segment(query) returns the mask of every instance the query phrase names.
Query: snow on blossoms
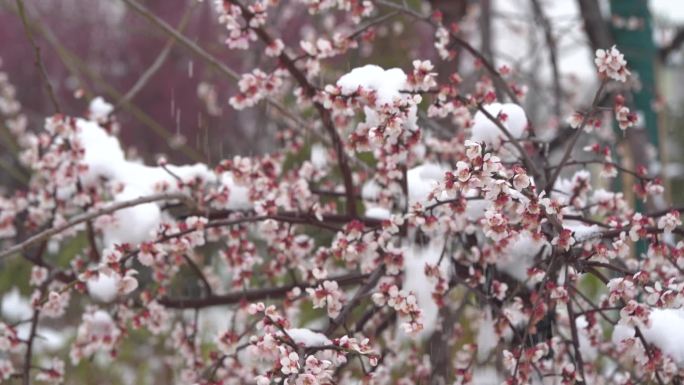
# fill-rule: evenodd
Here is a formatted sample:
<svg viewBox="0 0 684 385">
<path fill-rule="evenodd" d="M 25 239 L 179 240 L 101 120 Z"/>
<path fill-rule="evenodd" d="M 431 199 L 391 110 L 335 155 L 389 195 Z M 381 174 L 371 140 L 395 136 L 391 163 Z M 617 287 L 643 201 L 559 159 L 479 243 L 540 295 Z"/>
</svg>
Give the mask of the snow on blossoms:
<svg viewBox="0 0 684 385">
<path fill-rule="evenodd" d="M 396 168 L 396 163 L 406 156 L 405 152 L 420 141 L 420 131 L 417 125 L 417 104 L 421 102 L 422 96 L 408 92 L 413 88 L 422 88 L 424 84 L 430 85 L 434 80 L 430 72 L 431 66 L 427 63 L 416 61 L 414 64 L 416 72 L 411 81 L 401 69 L 396 68 L 385 70 L 375 65 L 368 65 L 354 69 L 340 78 L 335 86 L 327 86 L 324 95 L 326 107 L 332 108 L 335 113 L 342 116 L 354 115 L 355 107 L 362 106 L 365 114 L 365 121 L 359 124 L 349 137 L 348 146 L 360 151 L 373 149 L 388 169 Z"/>
<path fill-rule="evenodd" d="M 219 70 L 228 74 L 239 58 L 246 57 L 229 100 L 221 102 L 224 77 L 201 79 L 198 97 L 215 120 L 221 123 L 221 103 L 239 110 L 267 103 L 259 122 L 267 122 L 275 144 L 258 155 L 238 156 L 185 165 L 172 164 L 177 154 L 139 159 L 125 149 L 117 134 L 134 128 L 121 126 L 114 107 L 101 98 L 92 98 L 82 117 L 50 115 L 43 126 L 28 129 L 7 79 L 0 76 L 0 117 L 20 149 L 17 159 L 30 173 L 30 182 L 0 195 L 1 266 L 19 278 L 2 297 L 0 328 L 0 380 L 31 375 L 23 381 L 77 383 L 81 372 L 109 376 L 99 382 L 158 381 L 194 385 L 502 384 L 588 384 L 673 383 L 684 377 L 680 332 L 684 299 L 684 241 L 680 209 L 667 205 L 661 180 L 613 158 L 612 148 L 622 149 L 622 137 L 602 135 L 601 121 L 612 114 L 623 131 L 637 125 L 637 117 L 607 83 L 629 76 L 624 56 L 615 48 L 598 51 L 594 62 L 602 82 L 593 100 L 615 100 L 612 107 L 599 106 L 570 117 L 572 141 L 553 136 L 558 122 L 544 120 L 555 106 L 564 111 L 583 105 L 560 91 L 557 106 L 546 102 L 543 81 L 530 89 L 534 97 L 525 99 L 524 73 L 515 62 L 498 67 L 468 42 L 478 11 L 445 28 L 436 4 L 344 0 L 256 1 L 214 0 L 223 49 L 244 49 Z M 439 56 L 435 61 L 399 59 L 396 69 L 371 64 L 374 41 L 397 37 L 414 22 Z M 616 178 L 629 173 L 634 193 L 614 188 Z M 409 40 L 401 36 L 410 53 L 423 52 Z M 458 51 L 459 65 L 445 65 Z M 197 53 L 210 43 L 189 46 Z M 524 110 L 535 101 L 533 115 Z M 251 122 L 252 114 L 234 122 Z M 219 140 L 233 140 L 228 131 Z"/>
<path fill-rule="evenodd" d="M 484 105 L 484 109 L 497 121 L 493 121 L 483 112 L 478 110 L 473 119 L 470 140 L 492 146 L 496 148 L 500 147 L 504 141 L 508 139 L 497 123 L 501 124 L 510 134 L 513 138 L 518 139 L 523 137 L 527 129 L 528 123 L 526 115 L 523 109 L 518 105 L 511 103 L 492 103 Z"/>
</svg>

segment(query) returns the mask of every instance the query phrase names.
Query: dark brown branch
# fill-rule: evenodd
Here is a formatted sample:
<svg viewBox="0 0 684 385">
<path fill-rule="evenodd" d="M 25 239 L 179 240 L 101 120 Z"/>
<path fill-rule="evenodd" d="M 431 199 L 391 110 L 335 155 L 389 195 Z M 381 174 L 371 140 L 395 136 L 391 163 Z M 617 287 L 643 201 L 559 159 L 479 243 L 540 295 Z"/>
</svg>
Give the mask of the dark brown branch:
<svg viewBox="0 0 684 385">
<path fill-rule="evenodd" d="M 250 289 L 237 292 L 233 292 L 223 295 L 211 295 L 205 298 L 160 298 L 159 303 L 168 308 L 183 309 L 190 309 L 235 304 L 244 301 L 257 301 L 283 297 L 290 291 L 298 287 L 303 288 L 312 287 L 316 285 L 296 284 L 292 284 L 283 286 Z M 342 286 L 354 285 L 364 281 L 368 275 L 355 273 L 328 278 L 327 280 L 335 281 Z"/>
<path fill-rule="evenodd" d="M 283 211 L 271 216 L 264 216 L 256 220 L 270 219 L 269 218 L 285 222 L 316 225 L 327 225 L 327 228 L 337 231 L 341 229 L 334 227 L 330 227 L 329 223 L 340 224 L 345 224 L 354 220 L 358 220 L 368 227 L 376 227 L 381 226 L 383 221 L 379 219 L 367 217 L 354 217 L 344 214 L 336 214 L 332 213 L 322 214 L 322 219 L 320 222 L 312 213 L 303 213 L 292 211 Z M 211 220 L 225 218 L 238 212 L 233 210 L 220 210 L 207 213 L 198 212 L 191 214 L 205 217 Z"/>
<path fill-rule="evenodd" d="M 553 35 L 553 28 L 541 5 L 539 0 L 531 0 L 536 19 L 539 21 L 544 31 L 545 38 L 549 51 L 549 59 L 552 71 L 552 76 L 554 92 L 554 113 L 557 117 L 561 117 L 561 105 L 562 91 L 560 81 L 559 65 L 558 63 L 556 39 Z"/>
<path fill-rule="evenodd" d="M 587 34 L 593 53 L 596 49 L 608 47 L 612 44 L 613 40 L 610 31 L 609 22 L 603 19 L 600 5 L 598 0 L 577 0 L 583 21 L 584 28 Z"/>
<path fill-rule="evenodd" d="M 583 166 L 594 164 L 601 165 L 607 165 L 613 167 L 618 170 L 622 172 L 633 176 L 639 179 L 648 180 L 652 180 L 654 179 L 640 174 L 635 171 L 628 169 L 617 163 L 599 160 L 588 160 L 584 161 L 568 161 L 562 166 L 565 167 L 576 165 Z M 560 164 L 559 165 L 547 167 L 547 170 L 555 170 L 560 168 Z"/>
<path fill-rule="evenodd" d="M 675 35 L 671 42 L 667 46 L 663 47 L 659 50 L 659 54 L 662 61 L 666 60 L 672 52 L 678 50 L 684 42 L 684 28 L 680 28 Z"/>
<path fill-rule="evenodd" d="M 579 371 L 581 378 L 581 382 L 582 384 L 586 383 L 586 378 L 584 370 L 584 361 L 581 353 L 579 337 L 576 321 L 576 316 L 575 314 L 572 300 L 568 300 L 566 303 L 573 345 L 575 354 L 574 355 L 576 363 L 577 370 Z M 568 276 L 568 269 L 566 269 L 565 276 L 565 280 L 566 284 L 569 281 Z M 575 287 L 570 285 L 566 285 L 566 287 Z"/>
<path fill-rule="evenodd" d="M 32 359 L 33 349 L 33 343 L 35 339 L 36 335 L 37 329 L 40 313 L 40 309 L 35 309 L 31 321 L 31 326 L 29 335 L 25 345 L 27 345 L 24 360 L 23 372 L 22 377 L 23 385 L 30 385 L 30 372 Z"/>
<path fill-rule="evenodd" d="M 193 271 L 199 279 L 206 291 L 206 295 L 211 296 L 213 292 L 210 284 L 202 271 L 199 267 L 187 254 L 183 254 L 183 258 Z"/>
<path fill-rule="evenodd" d="M 357 304 L 361 301 L 362 297 L 368 293 L 378 282 L 385 272 L 385 268 L 384 264 L 375 269 L 368 279 L 364 286 L 357 290 L 354 296 L 343 308 L 335 319 L 331 321 L 325 332 L 326 336 L 331 336 L 338 327 L 344 323 L 347 317 Z"/>
</svg>

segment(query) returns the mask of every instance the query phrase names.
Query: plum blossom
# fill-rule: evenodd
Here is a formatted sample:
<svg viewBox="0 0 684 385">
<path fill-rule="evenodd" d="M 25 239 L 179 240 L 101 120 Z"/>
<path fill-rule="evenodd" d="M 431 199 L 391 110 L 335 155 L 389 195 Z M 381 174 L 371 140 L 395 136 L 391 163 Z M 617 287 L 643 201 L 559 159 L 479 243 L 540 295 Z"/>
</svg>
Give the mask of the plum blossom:
<svg viewBox="0 0 684 385">
<path fill-rule="evenodd" d="M 295 352 L 291 352 L 280 359 L 281 372 L 286 375 L 297 373 L 299 370 L 299 355 Z"/>
<path fill-rule="evenodd" d="M 42 306 L 42 314 L 52 318 L 59 318 L 63 316 L 69 303 L 70 296 L 68 293 L 64 293 L 56 291 L 52 291 L 48 294 L 46 302 Z"/>
<path fill-rule="evenodd" d="M 435 75 L 437 74 L 433 71 L 434 67 L 433 64 L 429 61 L 414 60 L 412 64 L 414 68 L 412 73 L 408 75 L 407 84 L 411 90 L 427 91 L 437 86 Z"/>
<path fill-rule="evenodd" d="M 636 124 L 637 118 L 637 114 L 630 112 L 629 108 L 625 106 L 616 107 L 615 117 L 621 130 L 625 130 L 628 128 L 632 127 Z"/>
<path fill-rule="evenodd" d="M 117 109 L 97 96 L 81 116 L 47 115 L 43 127 L 31 127 L 5 74 L 0 71 L 0 123 L 19 155 L 6 154 L 27 170 L 28 183 L 0 190 L 0 242 L 12 272 L 17 265 L 17 287 L 34 291 L 24 310 L 18 289 L 2 296 L 0 332 L 0 380 L 12 377 L 27 363 L 35 379 L 55 383 L 64 381 L 66 367 L 59 355 L 68 350 L 72 365 L 84 366 L 128 360 L 131 351 L 150 360 L 149 372 L 167 371 L 175 382 L 202 385 L 237 383 L 314 385 L 367 383 L 411 385 L 421 383 L 589 383 L 672 382 L 684 369 L 681 307 L 684 303 L 684 244 L 674 236 L 681 224 L 679 211 L 642 211 L 639 207 L 672 207 L 664 194 L 664 182 L 649 175 L 650 164 L 631 170 L 613 157 L 613 134 L 603 122 L 613 117 L 623 131 L 636 125 L 637 117 L 617 95 L 613 107 L 572 113 L 566 123 L 579 132 L 564 144 L 558 115 L 588 104 L 579 86 L 555 101 L 536 94 L 533 112 L 515 100 L 546 87 L 523 84 L 517 66 L 477 54 L 478 44 L 467 46 L 478 12 L 446 26 L 447 16 L 419 7 L 359 0 L 242 1 L 215 0 L 215 13 L 228 49 L 249 49 L 248 55 L 232 55 L 223 72 L 243 56 L 249 58 L 227 103 L 239 110 L 267 101 L 260 132 L 272 136 L 273 146 L 241 148 L 240 155 L 216 158 L 212 143 L 201 143 L 208 159 L 197 164 L 174 165 L 171 160 L 188 154 L 172 151 L 151 164 L 141 161 L 152 157 L 125 147 L 117 135 L 130 129 L 117 120 Z M 455 58 L 454 43 L 469 51 L 457 67 L 400 54 L 393 69 L 373 64 L 377 42 L 398 41 L 410 54 L 422 54 L 403 33 L 426 32 L 442 62 Z M 626 81 L 629 74 L 624 56 L 614 47 L 596 52 L 595 64 L 602 80 Z M 203 111 L 221 122 L 221 89 L 204 77 L 196 91 Z M 602 179 L 631 175 L 633 194 Z M 53 334 L 51 317 L 69 333 L 67 349 Z M 23 356 L 32 327 L 35 335 L 31 357 Z M 600 86 L 593 99 L 603 101 L 607 90 Z M 222 123 L 251 122 L 253 114 Z M 345 73 L 346 63 L 363 63 Z M 644 333 L 646 345 L 636 335 L 636 327 Z"/>
<path fill-rule="evenodd" d="M 31 273 L 31 277 L 29 283 L 34 286 L 39 286 L 43 284 L 46 280 L 48 277 L 48 272 L 47 268 L 39 266 L 34 266 L 32 269 Z"/>
<path fill-rule="evenodd" d="M 36 380 L 44 382 L 51 384 L 58 384 L 62 383 L 64 379 L 65 369 L 65 365 L 63 361 L 57 358 L 52 358 L 49 368 L 40 369 L 38 374 L 35 376 Z"/>
<path fill-rule="evenodd" d="M 683 225 L 680 219 L 680 215 L 679 211 L 673 211 L 666 214 L 659 218 L 657 225 L 659 229 L 663 229 L 666 234 L 672 233 L 677 227 Z"/>
<path fill-rule="evenodd" d="M 273 73 L 267 74 L 256 68 L 252 73 L 244 74 L 238 84 L 240 92 L 239 94 L 230 98 L 230 104 L 236 109 L 240 110 L 254 105 L 263 99 L 279 91 L 283 83 L 282 74 L 282 70 L 277 70 Z"/>
<path fill-rule="evenodd" d="M 0 379 L 5 380 L 7 380 L 11 378 L 12 374 L 14 374 L 15 370 L 15 369 L 11 361 L 7 359 L 0 359 Z"/>
<path fill-rule="evenodd" d="M 630 73 L 626 67 L 627 63 L 622 53 L 613 45 L 611 48 L 606 50 L 602 49 L 596 50 L 596 56 L 594 62 L 600 75 L 621 82 L 625 82 Z"/>
<path fill-rule="evenodd" d="M 314 308 L 321 308 L 326 307 L 330 317 L 336 317 L 342 309 L 342 302 L 344 295 L 340 290 L 337 282 L 328 280 L 323 282 L 315 288 L 307 288 L 307 292 L 312 298 Z"/>
</svg>

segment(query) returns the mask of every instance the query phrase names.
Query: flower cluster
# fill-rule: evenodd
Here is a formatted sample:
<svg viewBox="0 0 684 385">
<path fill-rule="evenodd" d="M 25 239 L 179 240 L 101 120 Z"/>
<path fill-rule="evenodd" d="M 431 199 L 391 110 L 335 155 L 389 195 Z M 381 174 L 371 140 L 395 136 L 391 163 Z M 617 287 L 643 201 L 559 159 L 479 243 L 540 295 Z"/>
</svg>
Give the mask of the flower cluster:
<svg viewBox="0 0 684 385">
<path fill-rule="evenodd" d="M 627 67 L 627 63 L 622 53 L 614 46 L 609 49 L 598 49 L 596 52 L 596 56 L 594 62 L 600 75 L 621 82 L 625 82 L 630 73 Z"/>
<path fill-rule="evenodd" d="M 613 112 L 597 107 L 570 115 L 572 141 L 551 140 L 558 122 L 542 122 L 524 110 L 526 86 L 514 83 L 521 72 L 517 65 L 507 63 L 498 70 L 471 46 L 458 72 L 443 73 L 456 52 L 452 48 L 473 29 L 471 17 L 445 28 L 439 11 L 429 18 L 398 3 L 349 0 L 303 0 L 294 5 L 274 0 L 239 1 L 217 0 L 214 5 L 229 48 L 257 50 L 264 62 L 241 76 L 229 104 L 238 111 L 268 100 L 279 118 L 263 132 L 277 131 L 278 149 L 258 155 L 238 155 L 207 164 L 175 165 L 165 157 L 150 165 L 130 156 L 117 137 L 116 109 L 101 98 L 94 98 L 83 116 L 49 115 L 42 129 L 29 130 L 14 89 L 0 72 L 0 118 L 17 143 L 19 163 L 32 173 L 26 186 L 0 195 L 0 236 L 6 260 L 31 267 L 19 270 L 27 281 L 2 298 L 0 330 L 0 380 L 22 376 L 48 383 L 69 383 L 73 367 L 140 357 L 140 349 L 131 349 L 144 337 L 151 375 L 167 371 L 175 383 L 206 385 L 242 383 L 303 385 L 415 383 L 630 383 L 656 378 L 664 383 L 684 376 L 684 338 L 678 331 L 684 318 L 684 247 L 681 210 L 664 204 L 642 213 L 631 197 L 648 207 L 665 202 L 663 184 L 643 167 L 633 170 L 613 160 L 614 138 L 602 121 L 611 115 L 624 131 L 638 120 L 622 97 L 616 97 Z M 417 17 L 434 37 L 434 60 L 417 60 L 389 69 L 370 64 L 338 74 L 352 49 L 363 59 L 375 40 L 404 27 L 402 23 L 383 25 L 388 19 Z M 275 13 L 290 17 L 305 8 L 318 15 L 311 26 L 336 26 L 330 34 L 304 33 L 305 28 L 275 35 Z M 595 53 L 599 76 L 624 82 L 629 74 L 624 57 L 615 47 Z M 218 90 L 213 84 L 201 83 L 197 94 L 210 116 L 222 115 Z M 626 174 L 634 180 L 634 194 L 612 189 L 602 180 Z M 76 333 L 63 341 L 50 341 L 53 324 Z M 593 99 L 603 100 L 605 81 Z M 558 113 L 576 108 L 558 103 Z M 56 356 L 69 350 L 70 363 Z M 270 107 L 263 118 L 274 118 Z M 615 375 L 606 380 L 605 368 Z"/>
</svg>

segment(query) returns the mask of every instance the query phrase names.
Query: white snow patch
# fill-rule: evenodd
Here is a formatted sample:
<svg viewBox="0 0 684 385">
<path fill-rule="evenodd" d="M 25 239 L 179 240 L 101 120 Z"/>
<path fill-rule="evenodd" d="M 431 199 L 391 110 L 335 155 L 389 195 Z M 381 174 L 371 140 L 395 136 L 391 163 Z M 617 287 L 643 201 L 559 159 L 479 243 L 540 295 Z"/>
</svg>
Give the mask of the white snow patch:
<svg viewBox="0 0 684 385">
<path fill-rule="evenodd" d="M 495 325 L 490 308 L 486 307 L 483 311 L 483 316 L 478 325 L 478 329 L 476 341 L 478 347 L 477 354 L 478 361 L 483 361 L 488 358 L 491 352 L 498 344 L 498 337 L 495 329 Z"/>
<path fill-rule="evenodd" d="M 427 163 L 413 168 L 407 171 L 407 180 L 409 196 L 409 205 L 418 202 L 425 203 L 429 195 L 437 186 L 440 181 L 444 179 L 446 169 L 437 164 L 431 163 Z"/>
<path fill-rule="evenodd" d="M 367 91 L 375 91 L 375 104 L 363 107 L 366 119 L 365 123 L 371 127 L 377 126 L 381 123 L 380 116 L 377 111 L 385 106 L 392 106 L 395 101 L 407 101 L 414 96 L 400 92 L 407 88 L 407 76 L 400 68 L 394 68 L 386 70 L 376 65 L 367 65 L 365 66 L 356 68 L 341 77 L 336 83 L 343 95 L 351 95 L 358 91 L 360 88 Z M 409 129 L 415 129 L 417 121 L 417 110 L 416 106 L 411 106 L 408 111 L 407 118 L 404 122 L 405 127 Z"/>
<path fill-rule="evenodd" d="M 376 65 L 368 65 L 356 68 L 344 75 L 337 81 L 337 85 L 341 88 L 341 92 L 346 95 L 355 93 L 360 87 L 367 90 L 374 90 L 376 93 L 377 101 L 380 105 L 387 104 L 392 104 L 395 98 L 400 96 L 400 91 L 405 88 L 407 77 L 403 70 L 396 68 L 386 70 Z"/>
<path fill-rule="evenodd" d="M 120 278 L 119 276 L 115 274 L 109 275 L 101 273 L 94 277 L 90 278 L 86 283 L 88 292 L 92 298 L 98 301 L 107 303 L 113 301 L 117 296 L 117 285 Z"/>
<path fill-rule="evenodd" d="M 592 346 L 589 335 L 587 329 L 588 323 L 585 316 L 581 315 L 582 316 L 577 317 L 575 321 L 578 333 L 578 339 L 580 351 L 582 356 L 592 361 L 596 359 L 598 355 L 598 350 L 596 346 Z"/>
<path fill-rule="evenodd" d="M 496 264 L 498 270 L 508 274 L 521 282 L 527 280 L 527 272 L 534 264 L 534 260 L 537 254 L 545 247 L 545 253 L 550 252 L 550 248 L 547 242 L 543 239 L 535 239 L 529 232 L 525 231 L 517 235 L 515 239 L 511 240 Z"/>
<path fill-rule="evenodd" d="M 389 220 L 391 216 L 391 214 L 389 210 L 383 207 L 368 207 L 365 212 L 365 216 L 369 218 L 381 220 Z"/>
<path fill-rule="evenodd" d="M 467 218 L 471 221 L 477 221 L 483 218 L 486 211 L 493 205 L 492 201 L 484 199 L 468 199 L 466 202 L 466 214 Z M 465 194 L 467 198 L 476 198 L 478 195 L 477 191 L 473 190 Z"/>
<path fill-rule="evenodd" d="M 328 164 L 328 154 L 326 149 L 321 143 L 317 143 L 311 146 L 311 162 L 317 170 L 323 170 L 327 168 Z"/>
<path fill-rule="evenodd" d="M 503 384 L 504 378 L 494 367 L 488 366 L 474 369 L 472 379 L 470 384 L 475 385 L 498 385 Z"/>
<path fill-rule="evenodd" d="M 422 313 L 424 329 L 420 333 L 421 338 L 430 336 L 435 329 L 437 323 L 439 308 L 432 296 L 434 285 L 433 281 L 425 276 L 425 263 L 436 265 L 441 255 L 444 245 L 444 240 L 440 239 L 434 239 L 427 246 L 415 245 L 411 245 L 404 248 L 404 278 L 402 289 L 408 291 L 413 292 L 415 296 Z M 444 263 L 440 268 L 445 275 L 446 273 L 446 268 Z"/>
<path fill-rule="evenodd" d="M 563 221 L 563 227 L 572 231 L 573 233 L 573 238 L 578 242 L 582 242 L 594 237 L 602 231 L 601 227 L 597 225 L 589 225 L 576 221 Z"/>
<path fill-rule="evenodd" d="M 223 208 L 230 209 L 247 209 L 252 207 L 247 187 L 237 186 L 229 172 L 218 175 L 204 164 L 186 165 L 182 166 L 168 165 L 164 168 L 148 166 L 127 160 L 119 140 L 107 132 L 94 120 L 111 112 L 111 106 L 101 98 L 95 98 L 91 103 L 89 116 L 92 120 L 76 119 L 77 138 L 84 150 L 83 162 L 89 167 L 81 181 L 85 186 L 99 184 L 104 179 L 114 186 L 123 186 L 113 197 L 115 202 L 129 200 L 153 194 L 160 191 L 179 192 L 177 177 L 183 181 L 199 179 L 209 183 L 215 183 L 217 188 L 229 189 L 229 199 Z M 161 202 L 139 205 L 119 211 L 112 215 L 113 220 L 103 224 L 104 242 L 105 248 L 118 243 L 129 243 L 134 245 L 149 239 L 162 220 Z"/>
<path fill-rule="evenodd" d="M 2 298 L 2 302 L 0 307 L 2 312 L 2 316 L 9 321 L 15 322 L 24 321 L 31 318 L 33 314 L 33 310 L 28 299 L 22 297 L 17 287 L 13 287 L 11 291 L 5 294 Z"/>
<path fill-rule="evenodd" d="M 684 310 L 680 309 L 652 309 L 649 317 L 651 325 L 649 327 L 641 326 L 640 328 L 647 342 L 654 344 L 664 353 L 672 357 L 679 367 L 684 367 Z M 618 344 L 624 340 L 635 336 L 635 331 L 633 327 L 622 324 L 618 324 L 614 329 L 612 337 L 613 343 Z"/>
<path fill-rule="evenodd" d="M 229 202 L 225 208 L 231 210 L 244 210 L 251 209 L 253 206 L 249 198 L 249 189 L 248 187 L 236 184 L 231 172 L 226 172 L 220 177 L 221 185 L 227 188 L 230 192 Z"/>
<path fill-rule="evenodd" d="M 60 329 L 59 331 L 51 328 L 43 327 L 37 327 L 34 349 L 38 352 L 48 351 L 49 352 L 55 352 L 66 346 L 70 336 L 72 333 L 67 329 Z M 17 326 L 17 335 L 20 339 L 27 340 L 30 335 L 31 323 L 24 323 Z"/>
<path fill-rule="evenodd" d="M 514 138 L 519 138 L 523 137 L 528 124 L 525 112 L 519 105 L 511 103 L 502 104 L 498 103 L 493 103 L 484 106 L 484 109 L 495 118 L 499 118 L 500 122 Z M 475 114 L 470 139 L 474 141 L 497 147 L 506 137 L 496 124 L 480 111 Z"/>
<path fill-rule="evenodd" d="M 292 329 L 287 329 L 286 331 L 289 336 L 293 339 L 296 344 L 305 347 L 319 347 L 328 345 L 333 344 L 324 334 L 317 332 L 304 328 L 294 328 Z"/>
<path fill-rule="evenodd" d="M 89 107 L 89 119 L 96 121 L 106 121 L 108 117 L 112 112 L 114 108 L 111 104 L 105 101 L 102 97 L 98 96 L 91 100 Z"/>
</svg>

